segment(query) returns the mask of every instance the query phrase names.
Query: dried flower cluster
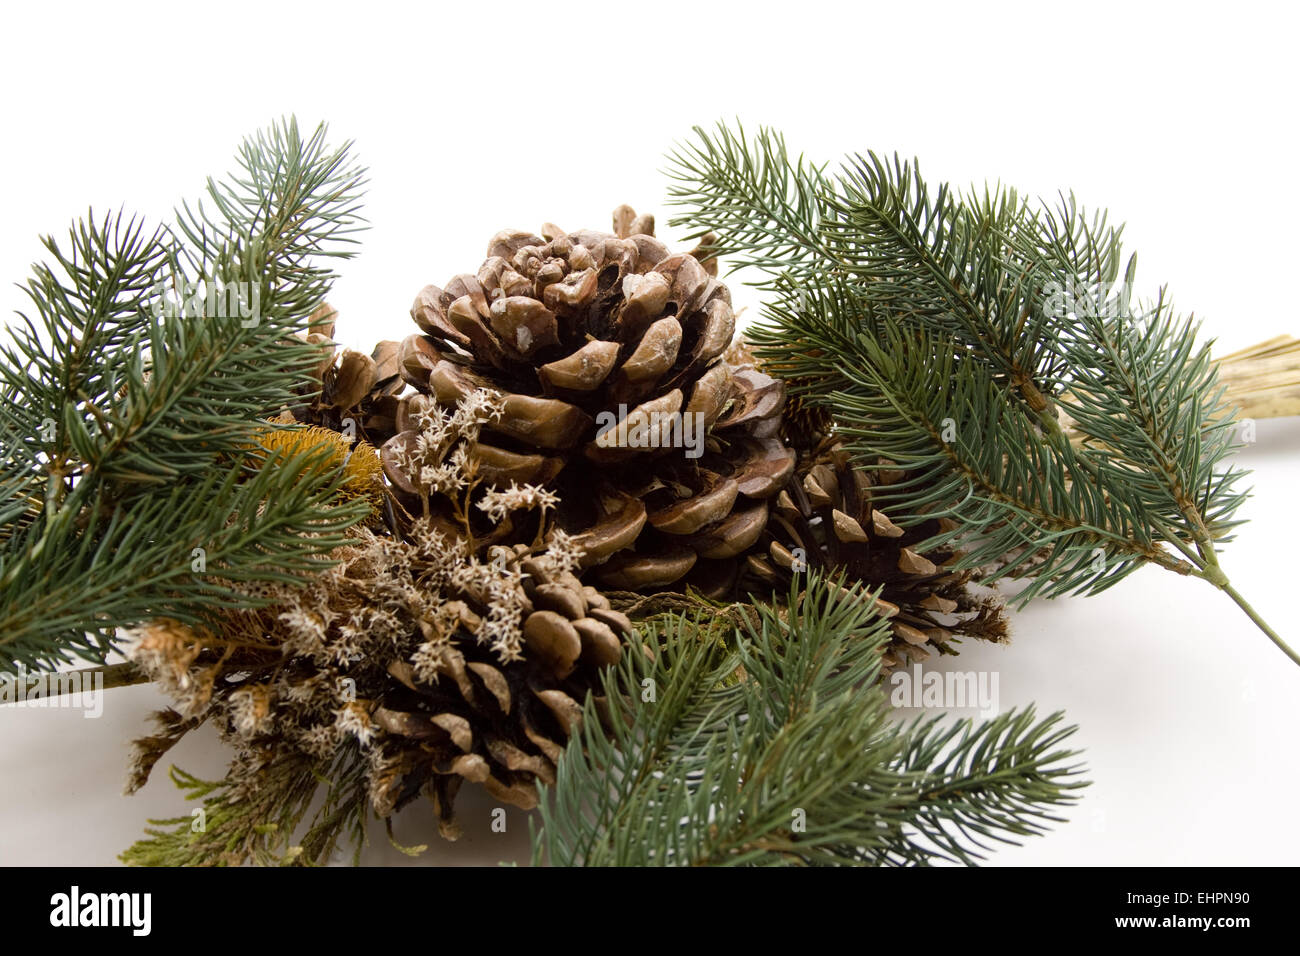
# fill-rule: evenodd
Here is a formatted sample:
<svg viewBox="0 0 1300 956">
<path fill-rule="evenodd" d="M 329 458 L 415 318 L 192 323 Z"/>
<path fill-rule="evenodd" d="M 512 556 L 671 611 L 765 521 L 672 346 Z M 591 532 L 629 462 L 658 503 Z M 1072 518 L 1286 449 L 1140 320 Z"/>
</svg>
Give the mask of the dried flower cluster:
<svg viewBox="0 0 1300 956">
<path fill-rule="evenodd" d="M 258 763 L 294 750 L 326 766 L 349 755 L 363 763 L 370 805 L 383 818 L 424 790 L 435 805 L 445 836 L 455 836 L 450 804 L 462 780 L 482 783 L 495 798 L 523 807 L 535 805 L 535 781 L 552 781 L 555 761 L 580 712 L 580 702 L 599 667 L 617 660 L 628 621 L 571 574 L 582 556 L 570 537 L 544 521 L 556 498 L 537 486 L 480 487 L 470 443 L 498 408 L 491 394 L 475 391 L 450 412 L 429 404 L 416 415 L 418 437 L 406 451 L 403 466 L 419 476 L 426 505 L 435 495 L 454 505 L 458 530 L 428 514 L 413 517 L 403 539 L 354 528 L 351 542 L 333 555 L 338 564 L 298 586 L 261 585 L 265 608 L 228 613 L 219 633 L 201 632 L 168 620 L 157 621 L 135 632 L 128 653 L 176 701 L 177 713 L 161 721 L 176 732 L 140 741 L 128 789 L 139 788 L 167 746 L 205 718 L 240 752 L 232 779 L 256 788 Z M 471 528 L 474 511 L 497 523 L 485 534 Z M 531 541 L 516 540 L 525 527 Z"/>
</svg>

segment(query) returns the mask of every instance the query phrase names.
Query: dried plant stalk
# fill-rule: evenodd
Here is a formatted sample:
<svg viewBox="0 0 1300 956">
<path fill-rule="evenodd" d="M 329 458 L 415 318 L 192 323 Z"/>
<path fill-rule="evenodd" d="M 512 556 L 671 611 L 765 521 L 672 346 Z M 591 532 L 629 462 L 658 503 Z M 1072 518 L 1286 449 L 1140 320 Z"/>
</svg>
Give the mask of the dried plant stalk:
<svg viewBox="0 0 1300 956">
<path fill-rule="evenodd" d="M 1237 407 L 1239 418 L 1272 418 L 1300 415 L 1300 339 L 1284 334 L 1216 359 L 1220 381 L 1227 389 L 1226 398 L 1229 405 Z"/>
<path fill-rule="evenodd" d="M 1284 334 L 1214 359 L 1220 384 L 1225 387 L 1225 407 L 1233 410 L 1237 421 L 1300 415 L 1300 339 Z M 1061 424 L 1073 443 L 1078 444 L 1084 439 L 1072 420 L 1063 410 L 1059 410 Z"/>
</svg>

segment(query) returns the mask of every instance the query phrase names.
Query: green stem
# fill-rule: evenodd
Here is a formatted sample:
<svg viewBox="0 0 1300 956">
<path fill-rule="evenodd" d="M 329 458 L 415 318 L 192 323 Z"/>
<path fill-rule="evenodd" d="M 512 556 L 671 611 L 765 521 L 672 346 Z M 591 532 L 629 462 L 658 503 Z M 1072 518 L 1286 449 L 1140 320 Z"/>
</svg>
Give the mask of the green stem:
<svg viewBox="0 0 1300 956">
<path fill-rule="evenodd" d="M 1250 618 L 1273 642 L 1280 649 L 1296 664 L 1300 666 L 1300 655 L 1285 642 L 1230 583 L 1225 579 L 1222 584 L 1218 585 Z"/>
<path fill-rule="evenodd" d="M 1200 569 L 1196 574 L 1226 593 L 1248 616 L 1265 635 L 1296 664 L 1300 666 L 1300 657 L 1262 617 L 1231 584 L 1219 563 L 1217 554 L 1207 532 L 1197 536 L 1197 547 L 1203 559 L 1199 562 Z"/>
</svg>

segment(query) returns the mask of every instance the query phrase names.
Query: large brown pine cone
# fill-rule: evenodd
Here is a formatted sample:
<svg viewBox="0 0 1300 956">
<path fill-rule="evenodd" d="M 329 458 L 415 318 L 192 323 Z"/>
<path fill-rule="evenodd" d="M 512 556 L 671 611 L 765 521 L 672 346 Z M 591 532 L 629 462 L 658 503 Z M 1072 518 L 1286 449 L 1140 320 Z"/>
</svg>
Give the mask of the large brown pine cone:
<svg viewBox="0 0 1300 956">
<path fill-rule="evenodd" d="M 751 366 L 737 367 L 723 359 L 736 327 L 728 290 L 694 254 L 672 254 L 653 234 L 653 221 L 620 207 L 613 234 L 543 227 L 541 235 L 509 230 L 494 237 L 478 273 L 455 276 L 444 288 L 425 287 L 411 309 L 422 332 L 400 344 L 401 377 L 447 408 L 475 388 L 489 388 L 505 396 L 505 414 L 487 425 L 475 451 L 481 474 L 492 483 L 542 483 L 557 490 L 561 499 L 560 523 L 578 538 L 590 576 L 607 589 L 654 590 L 680 585 L 690 573 L 734 578 L 739 555 L 755 543 L 765 527 L 769 503 L 793 472 L 795 456 L 779 436 L 785 385 Z M 399 491 L 412 485 L 391 454 L 385 454 L 386 472 Z M 389 444 L 399 449 L 411 436 L 399 434 Z"/>
</svg>

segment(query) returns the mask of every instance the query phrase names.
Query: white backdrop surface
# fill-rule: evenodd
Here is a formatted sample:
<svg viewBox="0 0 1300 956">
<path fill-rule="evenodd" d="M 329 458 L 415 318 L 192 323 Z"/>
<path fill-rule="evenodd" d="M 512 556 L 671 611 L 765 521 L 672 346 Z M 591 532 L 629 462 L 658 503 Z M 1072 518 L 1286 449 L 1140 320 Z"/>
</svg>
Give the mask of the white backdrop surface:
<svg viewBox="0 0 1300 956">
<path fill-rule="evenodd" d="M 156 220 L 228 167 L 239 137 L 289 112 L 309 126 L 326 119 L 336 140 L 350 138 L 372 174 L 364 250 L 335 288 L 339 339 L 355 349 L 410 333 L 409 302 L 424 284 L 477 268 L 490 235 L 505 226 L 607 227 L 610 209 L 625 201 L 667 223 L 662 156 L 695 125 L 731 117 L 784 130 L 791 145 L 818 160 L 869 149 L 918 157 L 931 181 L 1004 182 L 1049 198 L 1064 189 L 1128 222 L 1128 248 L 1140 250 L 1139 290 L 1165 284 L 1226 351 L 1299 327 L 1294 288 L 1297 261 L 1295 8 L 1280 4 L 836 4 L 603 4 L 582 8 L 524 4 L 134 4 L 7 7 L 0 48 L 0 181 L 6 185 L 0 240 L 0 312 L 7 318 L 26 303 L 16 284 L 41 252 L 37 235 L 64 232 L 73 216 L 125 206 Z M 1012 645 L 970 648 L 947 667 L 998 671 L 1001 705 L 1067 711 L 1094 782 L 1065 825 L 990 862 L 1031 865 L 1294 863 L 1300 837 L 1293 796 L 1300 788 L 1295 726 L 1300 707 L 1300 673 L 1209 585 L 1147 569 L 1100 597 L 1036 603 L 1016 617 Z M 69 711 L 0 710 L 0 863 L 109 864 L 140 832 L 144 819 L 188 810 L 161 772 L 139 796 L 121 797 L 128 739 L 145 731 L 145 715 L 164 701 L 149 687 L 112 692 L 100 720 Z M 1295 606 L 1296 487 L 1300 487 L 1300 419 L 1260 423 L 1257 443 L 1240 454 L 1255 487 L 1245 526 L 1223 560 L 1235 584 L 1282 633 L 1300 642 Z M 396 827 L 400 842 L 434 844 L 423 862 L 490 863 L 527 854 L 527 817 L 511 810 L 505 835 L 489 832 L 490 802 L 467 791 L 460 806 L 467 836 L 454 847 L 439 843 L 424 809 L 406 812 Z M 218 776 L 225 760 L 215 736 L 203 733 L 174 751 L 174 762 L 201 776 Z M 416 863 L 390 849 L 378 830 L 366 862 Z M 760 300 L 743 288 L 735 297 L 753 316 Z"/>
</svg>

